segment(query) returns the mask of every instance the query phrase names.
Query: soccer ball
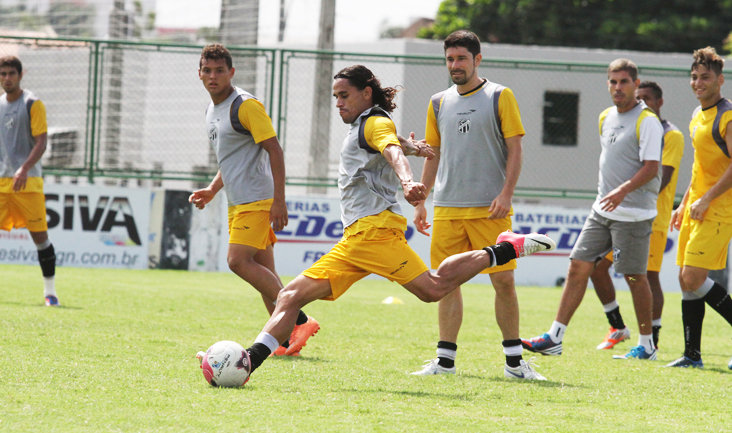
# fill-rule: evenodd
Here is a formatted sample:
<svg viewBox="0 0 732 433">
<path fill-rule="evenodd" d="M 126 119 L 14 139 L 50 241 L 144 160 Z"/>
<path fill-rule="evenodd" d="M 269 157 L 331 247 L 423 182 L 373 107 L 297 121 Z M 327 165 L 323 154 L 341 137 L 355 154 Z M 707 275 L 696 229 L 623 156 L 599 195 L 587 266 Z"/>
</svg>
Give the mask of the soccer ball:
<svg viewBox="0 0 732 433">
<path fill-rule="evenodd" d="M 201 357 L 201 366 L 204 377 L 209 384 L 215 387 L 225 387 L 230 388 L 243 386 L 248 381 L 251 368 L 250 358 L 248 352 L 238 343 L 231 341 L 220 341 L 211 346 Z"/>
</svg>

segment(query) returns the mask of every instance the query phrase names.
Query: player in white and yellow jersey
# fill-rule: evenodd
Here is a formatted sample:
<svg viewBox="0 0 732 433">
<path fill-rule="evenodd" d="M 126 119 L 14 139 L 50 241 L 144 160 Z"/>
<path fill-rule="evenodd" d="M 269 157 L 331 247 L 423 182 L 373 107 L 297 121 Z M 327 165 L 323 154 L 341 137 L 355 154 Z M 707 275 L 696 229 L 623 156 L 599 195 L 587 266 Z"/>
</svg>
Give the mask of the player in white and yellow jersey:
<svg viewBox="0 0 732 433">
<path fill-rule="evenodd" d="M 479 76 L 477 70 L 481 62 L 480 41 L 474 33 L 462 30 L 451 33 L 443 42 L 447 68 L 454 85 L 432 97 L 428 105 L 425 139 L 435 150 L 436 157 L 425 161 L 421 180 L 429 191 L 435 186 L 434 201 L 435 209 L 431 248 L 431 267 L 436 270 L 443 261 L 452 255 L 469 251 L 494 243 L 501 233 L 511 229 L 512 199 L 522 166 L 522 137 L 525 133 L 516 99 L 510 89 Z M 506 361 L 504 373 L 507 378 L 532 379 L 539 374 L 529 368 L 523 369 L 522 348 L 519 336 L 519 310 L 514 281 L 515 260 L 505 265 L 486 269 L 482 273 L 489 274 L 496 293 L 495 304 L 496 319 L 503 336 L 502 346 Z M 462 323 L 463 307 L 460 287 L 440 301 L 438 310 L 439 336 L 436 358 L 428 362 L 416 375 L 454 374 L 458 334 Z M 414 222 L 418 231 L 429 236 L 426 210 L 422 202 L 415 210 Z"/>
<path fill-rule="evenodd" d="M 8 231 L 14 228 L 27 228 L 34 243 L 38 250 L 38 258 L 44 279 L 44 296 L 46 306 L 58 306 L 59 302 L 55 289 L 55 269 L 56 259 L 54 247 L 48 237 L 45 202 L 40 160 L 46 149 L 47 135 L 46 107 L 33 93 L 20 87 L 23 73 L 21 60 L 14 56 L 0 57 L 0 81 L 5 92 L 0 99 L 0 229 Z"/>
<path fill-rule="evenodd" d="M 397 90 L 383 86 L 367 67 L 356 65 L 342 70 L 334 76 L 333 93 L 340 116 L 350 129 L 341 149 L 338 180 L 344 236 L 329 253 L 292 281 L 280 293 L 274 313 L 252 345 L 247 350 L 250 372 L 257 368 L 288 336 L 302 307 L 318 299 L 335 300 L 359 280 L 373 273 L 397 282 L 424 302 L 435 302 L 487 267 L 504 265 L 515 258 L 555 248 L 554 242 L 543 234 L 522 235 L 503 233 L 497 240 L 497 245 L 453 256 L 444 261 L 435 274 L 431 272 L 407 243 L 404 234 L 406 223 L 396 196 L 400 183 L 408 203 L 415 205 L 424 200 L 427 191 L 422 183 L 414 182 L 406 154 L 428 157 L 434 156 L 428 145 L 411 140 L 399 140 L 391 114 L 395 107 L 393 100 Z"/>
<path fill-rule="evenodd" d="M 277 239 L 274 232 L 281 230 L 289 223 L 285 198 L 285 170 L 283 153 L 270 119 L 261 103 L 250 94 L 230 84 L 235 72 L 229 51 L 219 43 L 204 47 L 199 64 L 199 76 L 212 99 L 206 111 L 206 122 L 209 141 L 215 152 L 220 169 L 209 187 L 192 192 L 189 201 L 201 210 L 224 187 L 228 202 L 229 244 L 227 259 L 230 269 L 260 292 L 267 310 L 271 315 L 278 295 L 283 286 L 275 269 L 273 246 Z M 300 310 L 293 333 L 274 354 L 279 355 L 297 356 L 309 338 L 319 330 L 319 323 Z"/>
<path fill-rule="evenodd" d="M 682 315 L 684 330 L 685 348 L 684 355 L 666 366 L 703 368 L 701 354 L 701 338 L 706 302 L 732 325 L 732 300 L 725 288 L 708 277 L 709 270 L 725 269 L 729 243 L 732 236 L 732 166 L 730 158 L 732 154 L 732 101 L 721 96 L 721 87 L 724 82 L 723 70 L 724 60 L 710 47 L 694 51 L 694 60 L 691 67 L 691 87 L 700 104 L 694 112 L 689 127 L 694 149 L 694 161 L 691 181 L 679 207 L 673 213 L 670 222 L 672 229 L 680 230 L 678 241 L 677 263 L 680 267 L 679 279 L 682 291 Z M 727 366 L 732 370 L 732 359 Z"/>
<path fill-rule="evenodd" d="M 660 162 L 662 155 L 663 128 L 657 115 L 641 100 L 637 100 L 635 92 L 640 83 L 637 66 L 629 59 L 615 59 L 608 67 L 608 89 L 614 105 L 600 113 L 598 128 L 602 148 L 597 198 L 570 255 L 570 264 L 558 311 L 549 331 L 541 335 L 521 342 L 527 350 L 545 355 L 561 355 L 563 337 L 574 314 L 581 303 L 596 262 L 612 250 L 616 272 L 623 274 L 632 294 L 639 332 L 638 344 L 625 355 L 615 355 L 616 359 L 656 360 L 656 352 L 652 332 L 652 294 L 646 274 L 653 221 L 657 213 L 657 199 L 661 182 Z"/>
<path fill-rule="evenodd" d="M 684 142 L 683 135 L 677 127 L 666 120 L 660 120 L 664 129 L 662 159 L 662 176 L 660 190 L 657 202 L 657 214 L 654 220 L 651 233 L 647 275 L 653 298 L 652 328 L 654 345 L 658 348 L 658 340 L 662 322 L 661 317 L 664 304 L 664 298 L 659 276 L 666 247 L 670 220 L 673 207 L 679 168 L 683 154 Z M 630 338 L 630 330 L 625 326 L 616 297 L 612 279 L 609 274 L 609 269 L 612 264 L 612 253 L 610 253 L 598 263 L 591 277 L 596 293 L 602 304 L 611 327 L 604 340 L 596 349 L 611 349 L 618 343 Z M 663 91 L 657 83 L 650 81 L 643 81 L 635 92 L 636 98 L 643 101 L 660 117 L 660 111 L 663 104 Z"/>
</svg>

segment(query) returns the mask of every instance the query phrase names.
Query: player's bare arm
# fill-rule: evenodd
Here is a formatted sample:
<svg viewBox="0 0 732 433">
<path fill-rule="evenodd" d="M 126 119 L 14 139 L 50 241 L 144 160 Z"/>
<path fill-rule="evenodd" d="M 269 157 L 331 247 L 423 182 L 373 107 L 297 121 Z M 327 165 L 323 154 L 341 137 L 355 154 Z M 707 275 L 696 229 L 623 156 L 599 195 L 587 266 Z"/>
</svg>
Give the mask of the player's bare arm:
<svg viewBox="0 0 732 433">
<path fill-rule="evenodd" d="M 434 152 L 430 145 L 424 139 L 422 140 L 416 141 L 414 132 L 413 131 L 408 139 L 406 139 L 399 135 L 397 135 L 404 154 L 408 156 L 412 155 L 414 156 L 430 158 L 434 157 Z"/>
<path fill-rule="evenodd" d="M 703 220 L 704 216 L 708 209 L 712 201 L 724 193 L 732 187 L 732 165 L 730 165 L 715 185 L 710 188 L 705 194 L 690 205 L 690 219 Z M 728 153 L 732 151 L 732 129 L 728 123 L 725 139 Z"/>
<path fill-rule="evenodd" d="M 439 147 L 432 148 L 434 155 L 434 157 L 425 159 L 422 173 L 421 182 L 425 187 L 426 191 L 425 200 L 434 186 L 437 172 L 439 166 L 441 153 Z M 431 235 L 425 230 L 430 229 L 431 225 L 427 220 L 427 211 L 424 205 L 425 201 L 421 201 L 415 208 L 414 218 L 413 221 L 417 230 L 424 235 L 429 236 Z"/>
<path fill-rule="evenodd" d="M 402 150 L 401 146 L 394 144 L 390 144 L 383 150 L 383 155 L 392 168 L 395 172 L 401 183 L 404 193 L 405 198 L 411 205 L 415 206 L 425 199 L 427 195 L 427 191 L 424 185 L 419 182 L 414 182 L 410 166 L 408 161 Z"/>
<path fill-rule="evenodd" d="M 13 177 L 12 189 L 16 192 L 23 190 L 26 186 L 29 170 L 36 165 L 41 158 L 47 147 L 47 132 L 34 137 L 34 146 L 27 159 L 16 171 Z"/>
<path fill-rule="evenodd" d="M 679 205 L 672 213 L 670 223 L 670 231 L 676 230 L 680 232 L 681 225 L 683 221 L 684 212 L 687 205 L 691 186 L 691 181 Z"/>
<path fill-rule="evenodd" d="M 491 213 L 488 219 L 501 219 L 507 217 L 511 209 L 513 196 L 521 171 L 523 154 L 522 147 L 522 136 L 519 135 L 505 139 L 507 148 L 506 177 L 502 191 L 493 201 L 489 209 Z"/>
<path fill-rule="evenodd" d="M 199 209 L 204 209 L 206 205 L 214 198 L 218 191 L 222 189 L 224 185 L 220 170 L 210 184 L 206 188 L 194 191 L 189 197 L 189 202 L 195 205 Z"/>
<path fill-rule="evenodd" d="M 673 176 L 675 170 L 674 166 L 662 165 L 662 174 L 661 185 L 659 189 L 659 193 L 663 191 L 670 182 Z"/>
<path fill-rule="evenodd" d="M 276 136 L 258 143 L 269 154 L 274 186 L 274 194 L 273 203 L 270 210 L 270 223 L 275 231 L 281 231 L 288 223 L 288 217 L 287 208 L 285 200 L 285 167 L 283 151 Z"/>
<path fill-rule="evenodd" d="M 617 208 L 628 194 L 652 180 L 658 173 L 659 161 L 646 160 L 641 168 L 632 178 L 610 192 L 599 201 L 602 206 L 602 210 L 610 212 Z"/>
</svg>

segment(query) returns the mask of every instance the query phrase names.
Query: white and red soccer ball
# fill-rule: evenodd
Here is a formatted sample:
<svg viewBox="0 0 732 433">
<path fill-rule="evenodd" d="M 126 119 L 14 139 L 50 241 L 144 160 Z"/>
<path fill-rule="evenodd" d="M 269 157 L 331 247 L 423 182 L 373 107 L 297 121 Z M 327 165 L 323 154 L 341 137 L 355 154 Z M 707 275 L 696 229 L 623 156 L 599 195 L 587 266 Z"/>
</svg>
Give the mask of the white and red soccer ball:
<svg viewBox="0 0 732 433">
<path fill-rule="evenodd" d="M 220 341 L 211 346 L 205 353 L 199 353 L 201 360 L 201 367 L 204 377 L 209 384 L 215 387 L 225 387 L 230 388 L 243 386 L 248 381 L 251 368 L 250 358 L 248 352 L 238 343 L 231 341 Z"/>
</svg>

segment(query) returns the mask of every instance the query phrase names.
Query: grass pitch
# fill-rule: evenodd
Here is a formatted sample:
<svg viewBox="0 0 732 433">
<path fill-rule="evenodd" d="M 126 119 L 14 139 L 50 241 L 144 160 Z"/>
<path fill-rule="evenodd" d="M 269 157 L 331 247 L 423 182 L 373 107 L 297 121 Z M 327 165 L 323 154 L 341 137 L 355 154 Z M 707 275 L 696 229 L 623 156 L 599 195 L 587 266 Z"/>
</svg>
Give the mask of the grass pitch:
<svg viewBox="0 0 732 433">
<path fill-rule="evenodd" d="M 126 271 L 59 268 L 57 286 L 62 308 L 43 307 L 41 274 L 37 267 L 1 265 L 0 270 L 0 330 L 1 336 L 0 431 L 176 431 L 368 432 L 437 431 L 729 431 L 732 373 L 726 366 L 732 351 L 732 330 L 711 308 L 707 308 L 703 344 L 704 370 L 667 369 L 659 367 L 681 355 L 683 348 L 679 294 L 667 294 L 658 362 L 613 360 L 611 354 L 625 353 L 638 337 L 629 292 L 619 292 L 618 298 L 633 338 L 611 352 L 595 350 L 608 328 L 601 306 L 591 289 L 568 329 L 562 357 L 538 357 L 539 370 L 549 382 L 517 382 L 503 378 L 501 336 L 494 319 L 492 287 L 481 285 L 464 285 L 465 316 L 458 344 L 457 376 L 414 377 L 406 373 L 420 369 L 423 360 L 434 357 L 438 333 L 436 304 L 425 305 L 396 284 L 380 280 L 362 280 L 335 303 L 322 301 L 309 305 L 305 311 L 319 320 L 323 329 L 304 347 L 301 358 L 268 359 L 243 389 L 213 389 L 205 383 L 194 354 L 220 340 L 236 340 L 247 348 L 268 318 L 257 292 L 233 275 L 168 271 Z M 553 320 L 560 297 L 559 289 L 522 287 L 518 289 L 522 336 L 529 337 L 545 332 Z M 382 299 L 397 295 L 404 305 L 382 305 Z"/>
</svg>

